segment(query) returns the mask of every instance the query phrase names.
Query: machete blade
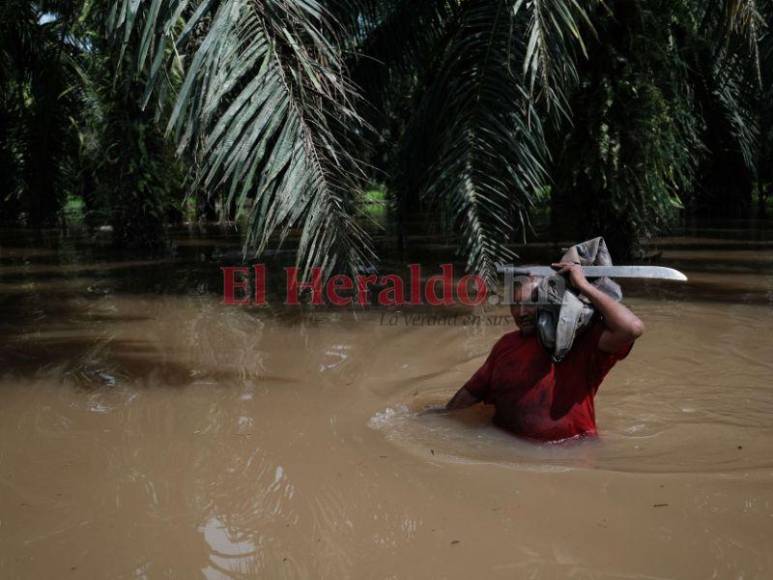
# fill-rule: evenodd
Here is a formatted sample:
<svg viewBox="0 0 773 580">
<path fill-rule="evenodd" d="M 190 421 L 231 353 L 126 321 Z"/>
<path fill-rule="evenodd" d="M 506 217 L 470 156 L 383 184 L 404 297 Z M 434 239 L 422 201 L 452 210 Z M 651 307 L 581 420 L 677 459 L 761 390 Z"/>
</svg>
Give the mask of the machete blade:
<svg viewBox="0 0 773 580">
<path fill-rule="evenodd" d="M 687 277 L 681 272 L 672 268 L 657 266 L 582 266 L 583 274 L 588 278 L 608 277 L 613 278 L 630 278 L 653 279 L 680 281 L 687 281 Z M 522 267 L 510 265 L 498 264 L 496 269 L 500 273 L 509 273 L 515 275 L 552 276 L 558 271 L 549 266 L 532 266 Z"/>
</svg>

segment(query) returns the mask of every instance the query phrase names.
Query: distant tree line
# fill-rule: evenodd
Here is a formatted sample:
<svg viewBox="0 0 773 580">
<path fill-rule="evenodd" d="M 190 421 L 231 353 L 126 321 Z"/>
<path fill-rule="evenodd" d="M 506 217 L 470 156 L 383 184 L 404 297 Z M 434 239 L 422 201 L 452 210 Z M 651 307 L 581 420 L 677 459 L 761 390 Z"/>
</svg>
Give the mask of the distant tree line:
<svg viewBox="0 0 773 580">
<path fill-rule="evenodd" d="M 245 251 L 259 255 L 268 245 L 291 240 L 301 266 L 362 268 L 377 259 L 365 192 L 372 183 L 384 184 L 398 246 L 420 231 L 414 216 L 430 216 L 436 228 L 457 242 L 470 270 L 492 278 L 496 261 L 514 259 L 512 243 L 529 238 L 536 216 L 547 215 L 556 240 L 604 234 L 619 258 L 636 257 L 645 238 L 666 230 L 684 216 L 742 217 L 765 212 L 773 165 L 773 3 L 769 0 L 105 0 L 5 0 L 0 6 L 0 222 L 38 227 L 58 226 L 69 203 L 79 203 L 87 226 L 112 225 L 116 245 L 142 250 L 163 248 L 166 226 L 194 212 L 208 219 L 238 219 L 244 226 Z"/>
</svg>

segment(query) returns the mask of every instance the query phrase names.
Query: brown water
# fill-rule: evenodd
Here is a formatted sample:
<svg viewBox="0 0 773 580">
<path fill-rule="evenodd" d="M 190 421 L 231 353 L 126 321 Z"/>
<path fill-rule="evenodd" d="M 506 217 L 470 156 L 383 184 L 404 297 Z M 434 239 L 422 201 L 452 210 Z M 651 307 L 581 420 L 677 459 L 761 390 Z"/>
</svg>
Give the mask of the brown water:
<svg viewBox="0 0 773 580">
<path fill-rule="evenodd" d="M 160 261 L 124 261 L 81 239 L 49 237 L 31 241 L 14 232 L 4 234 L 0 256 L 0 578 L 18 578 L 470 577 L 585 578 L 769 578 L 773 572 L 773 338 L 773 244 L 703 237 L 663 240 L 663 262 L 683 269 L 691 277 L 688 285 L 653 283 L 626 287 L 630 307 L 646 322 L 648 332 L 602 385 L 597 400 L 600 440 L 553 445 L 527 444 L 491 427 L 486 409 L 473 409 L 455 416 L 419 415 L 426 406 L 442 404 L 482 362 L 494 341 L 510 327 L 486 325 L 411 326 L 403 313 L 386 325 L 380 311 L 321 311 L 312 315 L 283 310 L 221 306 L 216 256 L 234 243 L 229 237 L 180 238 L 177 258 Z"/>
</svg>

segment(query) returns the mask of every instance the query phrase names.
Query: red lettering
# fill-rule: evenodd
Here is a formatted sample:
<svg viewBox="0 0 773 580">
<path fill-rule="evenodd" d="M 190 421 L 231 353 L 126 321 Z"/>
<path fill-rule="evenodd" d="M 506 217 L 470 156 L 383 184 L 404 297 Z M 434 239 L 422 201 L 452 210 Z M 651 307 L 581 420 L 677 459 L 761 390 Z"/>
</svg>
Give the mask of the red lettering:
<svg viewBox="0 0 773 580">
<path fill-rule="evenodd" d="M 453 264 L 443 264 L 441 267 L 442 274 L 430 277 L 427 281 L 425 291 L 427 303 L 433 306 L 443 305 L 448 306 L 453 305 L 454 301 L 453 296 Z M 441 283 L 442 293 L 442 298 L 438 297 L 436 290 L 436 284 Z"/>
<path fill-rule="evenodd" d="M 236 280 L 236 274 L 239 273 L 245 276 L 248 274 L 248 267 L 221 267 L 224 278 L 224 291 L 223 289 L 224 299 L 223 304 L 230 305 L 245 305 L 249 304 L 249 297 L 247 296 L 248 288 L 248 279 L 244 278 L 239 281 Z M 235 298 L 235 289 L 240 289 L 244 290 L 244 296 L 240 299 Z"/>
<path fill-rule="evenodd" d="M 295 267 L 286 267 L 285 270 L 287 279 L 285 305 L 299 305 L 299 291 L 306 289 L 312 289 L 312 299 L 311 304 L 316 305 L 323 305 L 322 292 L 322 285 L 321 281 L 322 275 L 321 267 L 314 267 L 311 269 L 312 275 L 312 283 L 299 282 L 298 278 L 299 268 Z"/>
<path fill-rule="evenodd" d="M 369 292 L 368 285 L 377 283 L 378 278 L 376 274 L 371 274 L 366 276 L 362 275 L 356 275 L 358 292 L 358 303 L 363 306 L 369 304 Z"/>
<path fill-rule="evenodd" d="M 409 264 L 410 278 L 410 292 L 411 298 L 410 305 L 421 305 L 421 268 L 420 264 Z"/>
<path fill-rule="evenodd" d="M 466 275 L 460 279 L 457 285 L 457 294 L 461 303 L 468 306 L 473 306 L 481 304 L 486 300 L 488 290 L 486 284 L 480 276 L 474 275 Z M 470 281 L 474 284 L 476 293 L 475 298 L 471 301 L 469 294 L 469 285 Z"/>
<path fill-rule="evenodd" d="M 260 306 L 266 306 L 266 268 L 265 264 L 254 264 L 255 282 L 254 304 Z"/>
<path fill-rule="evenodd" d="M 381 277 L 378 283 L 385 286 L 391 283 L 391 285 L 381 290 L 378 296 L 378 303 L 382 306 L 402 306 L 405 302 L 405 297 L 404 280 L 398 275 L 394 274 L 390 274 Z"/>
<path fill-rule="evenodd" d="M 352 280 L 349 276 L 342 274 L 338 274 L 329 279 L 326 286 L 326 292 L 328 301 L 335 306 L 347 306 L 352 304 L 352 297 L 341 297 L 338 293 L 339 290 L 347 291 L 352 290 L 353 286 Z"/>
</svg>

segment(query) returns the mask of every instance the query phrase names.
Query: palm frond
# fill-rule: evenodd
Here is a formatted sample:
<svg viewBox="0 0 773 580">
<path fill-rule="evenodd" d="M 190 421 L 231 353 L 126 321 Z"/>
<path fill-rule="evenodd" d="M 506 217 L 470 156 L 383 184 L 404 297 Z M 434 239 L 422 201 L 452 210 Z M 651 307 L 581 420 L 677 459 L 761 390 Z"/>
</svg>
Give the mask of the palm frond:
<svg viewBox="0 0 773 580">
<path fill-rule="evenodd" d="M 513 14 L 516 18 L 522 10 L 528 14 L 527 42 L 523 63 L 523 70 L 529 81 L 529 91 L 535 97 L 544 101 L 548 109 L 554 107 L 568 118 L 567 101 L 567 88 L 575 84 L 578 78 L 575 60 L 578 49 L 587 56 L 581 28 L 586 27 L 593 33 L 593 27 L 586 11 L 576 0 L 516 0 L 513 9 Z"/>
<path fill-rule="evenodd" d="M 722 126 L 726 127 L 727 133 L 726 144 L 737 149 L 743 159 L 744 164 L 752 172 L 756 172 L 756 156 L 759 134 L 759 125 L 756 117 L 755 104 L 752 99 L 755 94 L 755 82 L 752 74 L 743 75 L 746 63 L 741 56 L 735 55 L 726 59 L 722 67 L 719 63 L 715 63 L 712 94 L 716 102 L 716 106 L 725 119 Z"/>
<path fill-rule="evenodd" d="M 496 279 L 495 263 L 514 257 L 508 246 L 517 230 L 525 230 L 533 194 L 546 180 L 544 169 L 545 146 L 537 114 L 532 116 L 532 105 L 526 91 L 521 85 L 517 64 L 523 56 L 513 25 L 513 13 L 506 2 L 498 0 L 464 4 L 459 26 L 451 37 L 441 62 L 435 83 L 425 97 L 412 132 L 416 139 L 408 156 L 419 163 L 416 173 L 420 173 L 425 163 L 429 166 L 420 187 L 428 198 L 447 207 L 466 256 L 468 269 L 482 275 L 490 285 Z M 431 152 L 425 159 L 421 152 Z"/>
<path fill-rule="evenodd" d="M 760 130 L 756 115 L 754 99 L 762 84 L 760 47 L 761 31 L 764 24 L 756 0 L 723 0 L 720 5 L 722 11 L 717 23 L 718 34 L 712 40 L 714 58 L 710 61 L 709 70 L 704 70 L 704 79 L 708 86 L 708 93 L 714 101 L 712 108 L 720 113 L 723 119 L 721 123 L 713 123 L 714 131 L 724 131 L 726 145 L 738 151 L 750 173 L 756 172 L 756 154 Z"/>
<path fill-rule="evenodd" d="M 229 201 L 243 211 L 251 204 L 245 251 L 261 255 L 276 232 L 281 244 L 293 227 L 302 229 L 296 256 L 305 273 L 315 264 L 330 269 L 343 264 L 357 268 L 374 259 L 369 238 L 355 218 L 354 198 L 363 176 L 358 162 L 352 155 L 351 141 L 362 122 L 353 105 L 357 95 L 347 80 L 336 35 L 338 27 L 322 4 L 314 0 L 225 0 L 216 4 L 205 0 L 195 5 L 185 0 L 151 0 L 145 8 L 141 47 L 138 63 L 163 61 L 159 54 L 181 18 L 185 21 L 175 43 L 181 53 L 194 29 L 204 28 L 185 65 L 186 75 L 170 115 L 168 128 L 175 136 L 181 152 L 194 153 L 203 160 L 202 183 L 209 188 L 227 187 Z M 136 22 L 131 3 L 124 3 L 128 10 L 117 13 L 116 25 L 131 33 L 129 21 Z"/>
<path fill-rule="evenodd" d="M 389 93 L 388 84 L 405 75 L 423 75 L 432 63 L 434 51 L 442 40 L 461 4 L 460 0 L 427 0 L 420 3 L 410 0 L 388 0 L 384 1 L 360 0 L 355 27 L 351 36 L 353 40 L 350 50 L 353 63 L 351 68 L 353 77 L 375 104 L 382 95 Z"/>
</svg>

